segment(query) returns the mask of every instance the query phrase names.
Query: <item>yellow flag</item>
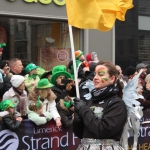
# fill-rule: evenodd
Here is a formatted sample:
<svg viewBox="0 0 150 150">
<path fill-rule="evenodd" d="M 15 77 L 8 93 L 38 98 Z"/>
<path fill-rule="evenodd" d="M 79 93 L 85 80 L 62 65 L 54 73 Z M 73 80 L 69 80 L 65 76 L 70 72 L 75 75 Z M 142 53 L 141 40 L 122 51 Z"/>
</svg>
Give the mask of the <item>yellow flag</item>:
<svg viewBox="0 0 150 150">
<path fill-rule="evenodd" d="M 123 21 L 125 20 L 125 15 L 127 10 L 133 7 L 132 0 L 66 0 L 66 5 L 68 20 L 69 24 L 78 28 L 87 29 L 97 29 L 101 31 L 108 31 L 108 30 L 112 29 L 116 19 Z"/>
</svg>

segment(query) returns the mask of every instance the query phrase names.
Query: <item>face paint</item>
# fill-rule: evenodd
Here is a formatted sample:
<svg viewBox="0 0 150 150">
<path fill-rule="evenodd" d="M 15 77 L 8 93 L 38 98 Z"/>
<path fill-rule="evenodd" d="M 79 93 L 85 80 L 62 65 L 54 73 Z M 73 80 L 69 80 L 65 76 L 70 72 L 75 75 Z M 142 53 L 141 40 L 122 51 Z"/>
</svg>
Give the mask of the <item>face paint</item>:
<svg viewBox="0 0 150 150">
<path fill-rule="evenodd" d="M 107 78 L 103 78 L 101 79 L 102 83 L 103 83 L 109 80 Z"/>
<path fill-rule="evenodd" d="M 109 71 L 107 67 L 103 65 L 98 65 L 97 67 L 96 65 L 95 71 L 95 75 L 93 79 L 95 89 L 100 89 L 108 86 L 109 85 L 114 83 L 114 77 L 110 77 L 109 72 L 108 74 Z"/>
<path fill-rule="evenodd" d="M 100 74 L 100 73 L 105 74 L 106 73 L 105 68 L 101 67 L 97 69 L 96 68 L 96 72 Z"/>
</svg>

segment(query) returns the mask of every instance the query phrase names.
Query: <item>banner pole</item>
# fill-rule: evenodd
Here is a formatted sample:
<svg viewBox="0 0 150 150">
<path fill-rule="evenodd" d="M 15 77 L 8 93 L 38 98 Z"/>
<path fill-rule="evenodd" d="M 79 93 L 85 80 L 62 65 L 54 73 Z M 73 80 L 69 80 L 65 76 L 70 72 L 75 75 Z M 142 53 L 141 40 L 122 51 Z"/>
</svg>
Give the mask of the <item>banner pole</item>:
<svg viewBox="0 0 150 150">
<path fill-rule="evenodd" d="M 74 46 L 73 35 L 72 31 L 72 27 L 73 26 L 69 25 L 69 33 L 70 37 L 71 49 L 72 57 L 73 61 L 74 75 L 75 79 L 74 77 L 75 81 L 76 91 L 76 95 L 79 99 L 80 98 L 79 89 L 78 81 L 77 76 L 77 70 L 75 58 L 74 51 L 75 53 Z"/>
</svg>

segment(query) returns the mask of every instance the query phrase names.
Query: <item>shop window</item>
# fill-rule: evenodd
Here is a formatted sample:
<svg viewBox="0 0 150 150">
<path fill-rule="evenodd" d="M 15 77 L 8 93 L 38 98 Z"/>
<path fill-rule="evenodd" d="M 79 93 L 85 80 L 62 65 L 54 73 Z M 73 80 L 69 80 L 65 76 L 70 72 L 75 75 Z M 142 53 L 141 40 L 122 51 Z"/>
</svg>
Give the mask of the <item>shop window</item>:
<svg viewBox="0 0 150 150">
<path fill-rule="evenodd" d="M 16 18 L 12 18 L 0 17 L 0 26 L 1 26 L 5 29 L 7 38 L 7 51 L 4 47 L 4 54 L 8 60 L 13 57 L 16 57 L 21 59 L 24 65 L 24 66 L 29 63 L 32 62 L 42 67 L 47 70 L 51 70 L 54 66 L 59 65 L 61 64 L 66 65 L 68 64 L 71 58 L 71 49 L 69 33 L 68 24 L 66 21 L 62 21 L 56 20 L 58 21 L 46 20 L 38 20 L 27 18 L 28 19 Z M 73 27 L 73 31 L 75 50 L 79 49 L 83 49 L 80 46 L 81 30 Z"/>
</svg>

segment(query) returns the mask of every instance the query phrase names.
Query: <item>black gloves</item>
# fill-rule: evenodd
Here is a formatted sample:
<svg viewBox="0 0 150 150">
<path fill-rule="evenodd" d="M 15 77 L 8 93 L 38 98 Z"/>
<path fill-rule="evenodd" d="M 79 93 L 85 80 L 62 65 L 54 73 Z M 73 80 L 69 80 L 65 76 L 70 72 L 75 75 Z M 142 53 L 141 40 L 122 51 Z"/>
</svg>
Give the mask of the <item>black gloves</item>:
<svg viewBox="0 0 150 150">
<path fill-rule="evenodd" d="M 74 103 L 75 111 L 78 112 L 80 111 L 78 110 L 80 110 L 82 106 L 86 105 L 86 103 L 82 100 L 78 98 L 74 98 Z"/>
</svg>

